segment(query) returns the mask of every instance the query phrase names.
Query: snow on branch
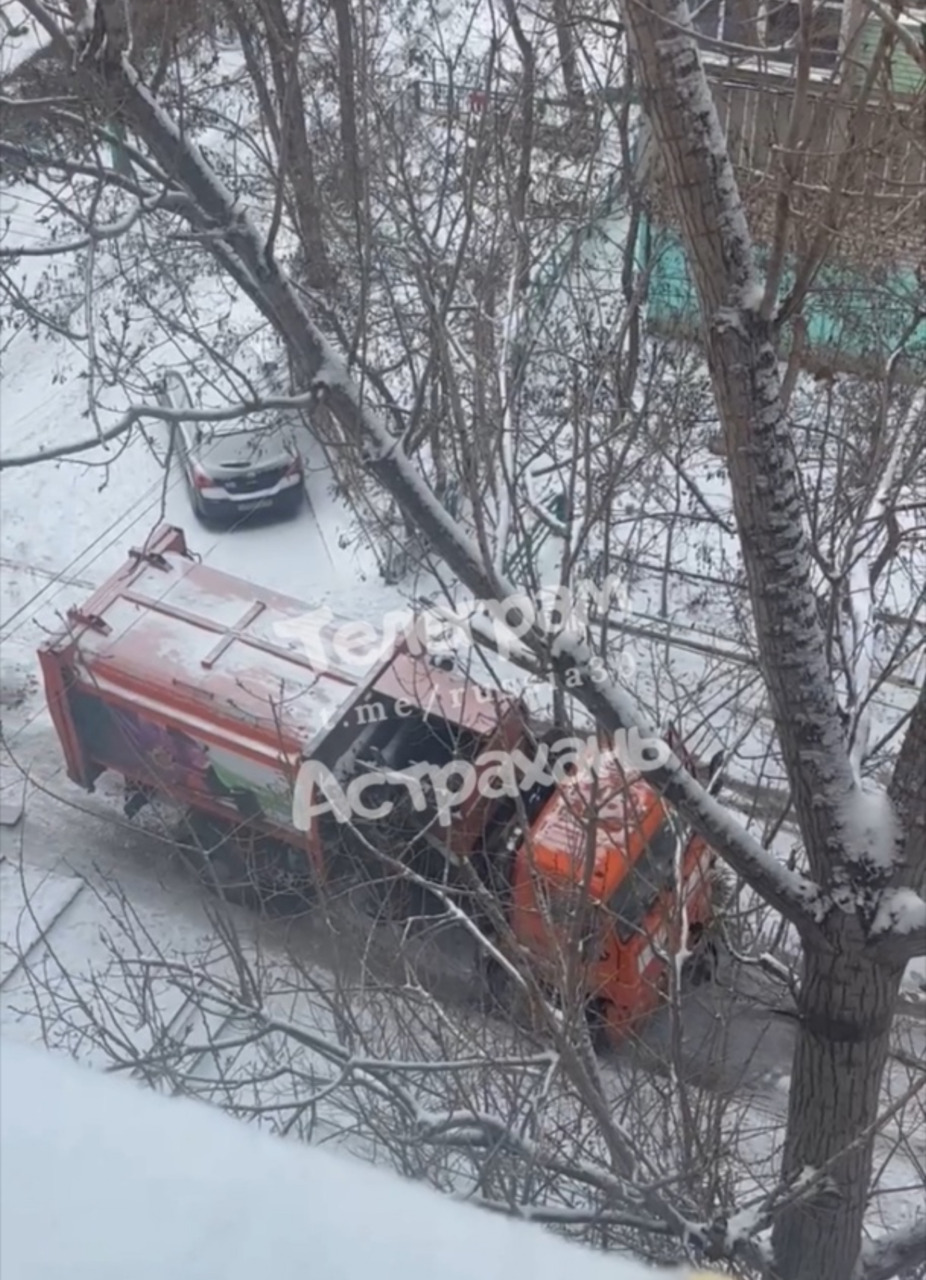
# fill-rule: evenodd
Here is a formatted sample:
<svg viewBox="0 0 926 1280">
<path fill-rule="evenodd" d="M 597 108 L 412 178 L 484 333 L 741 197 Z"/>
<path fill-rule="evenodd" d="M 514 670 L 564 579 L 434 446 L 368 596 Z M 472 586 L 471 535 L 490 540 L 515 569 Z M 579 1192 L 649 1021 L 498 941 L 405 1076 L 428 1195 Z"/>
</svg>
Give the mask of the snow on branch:
<svg viewBox="0 0 926 1280">
<path fill-rule="evenodd" d="M 151 979 L 164 980 L 209 1022 L 213 1017 L 219 1030 L 171 1045 L 169 1062 L 160 1038 L 131 1065 L 157 1072 L 169 1069 L 172 1080 L 191 1080 L 203 1054 L 217 1061 L 236 1050 L 281 1040 L 324 1060 L 333 1070 L 310 1100 L 300 1096 L 297 1103 L 302 1108 L 338 1091 L 345 1097 L 359 1092 L 392 1108 L 391 1140 L 401 1147 L 411 1143 L 467 1154 L 504 1152 L 561 1182 L 599 1194 L 612 1212 L 622 1207 L 634 1213 L 633 1225 L 682 1238 L 698 1239 L 708 1228 L 689 1220 L 632 1174 L 623 1175 L 577 1152 L 565 1152 L 528 1134 L 509 1114 L 497 1113 L 482 1092 L 472 1106 L 462 1102 L 455 1083 L 449 1086 L 454 1102 L 433 1090 L 433 1076 L 452 1076 L 490 1066 L 495 1075 L 510 1071 L 530 1092 L 532 1079 L 547 1081 L 560 1064 L 557 1052 L 521 1053 L 492 1052 L 488 1058 L 479 1056 L 425 1058 L 417 1056 L 378 1057 L 312 1021 L 276 1013 L 267 1004 L 268 993 L 253 989 L 244 994 L 232 973 L 225 977 L 156 955 L 119 958 L 120 969 L 136 976 L 146 990 Z M 598 1217 L 598 1206 L 574 1209 L 552 1204 L 539 1206 L 538 1212 L 565 1221 Z M 658 1172 L 646 1163 L 647 1181 L 655 1181 Z M 116 1048 L 114 1062 L 123 1063 L 123 1050 Z M 234 1088 L 231 1077 L 223 1077 L 223 1084 Z M 297 1079 L 306 1080 L 304 1070 L 296 1070 Z M 267 1065 L 276 1075 L 278 1060 Z M 530 1216 L 534 1207 L 524 1206 L 523 1212 Z"/>
<path fill-rule="evenodd" d="M 634 731 L 658 753 L 664 762 L 647 769 L 647 779 L 752 887 L 785 916 L 809 931 L 820 923 L 831 905 L 816 884 L 780 863 L 698 782 L 642 715 L 631 696 L 614 682 L 602 678 L 601 666 L 582 637 L 565 631 L 552 644 L 550 635 L 535 627 L 524 633 L 519 616 L 502 619 L 521 635 L 521 641 L 552 671 L 607 732 Z M 348 406 L 361 415 L 358 429 L 368 442 L 377 441 L 386 454 L 372 464 L 388 489 L 430 539 L 437 550 L 471 590 L 486 599 L 524 601 L 524 595 L 513 584 L 485 571 L 477 546 L 467 538 L 436 499 L 409 459 L 394 447 L 387 432 L 369 408 L 361 410 L 350 389 L 342 379 L 338 386 L 340 394 L 327 400 L 335 413 L 348 415 Z"/>
<path fill-rule="evenodd" d="M 718 111 L 701 62 L 687 0 L 664 0 L 652 8 L 630 4 L 626 11 L 628 34 L 639 51 L 645 103 L 673 177 L 687 180 L 703 205 L 705 224 L 717 226 L 719 234 L 699 237 L 699 253 L 692 258 L 698 289 L 712 316 L 723 307 L 754 311 L 761 303 L 765 285 L 757 273 L 751 237 Z M 702 168 L 703 155 L 711 160 L 710 170 Z M 683 232 L 688 220 L 682 218 Z"/>
<path fill-rule="evenodd" d="M 686 821 L 767 901 L 800 928 L 811 932 L 823 919 L 832 905 L 817 883 L 783 865 L 730 814 L 691 773 L 680 758 L 662 740 L 655 727 L 647 723 L 632 699 L 616 682 L 600 680 L 598 668 L 587 645 L 579 639 L 560 644 L 557 665 L 562 678 L 567 678 L 571 695 L 577 698 L 607 732 L 636 731 L 663 759 L 647 767 L 646 778 L 657 791 L 677 809 Z M 582 682 L 579 688 L 575 682 L 577 672 Z"/>
<path fill-rule="evenodd" d="M 653 0 L 645 5 L 630 3 L 623 7 L 641 73 L 643 102 L 658 138 L 701 309 L 703 333 L 732 476 L 734 508 L 747 575 L 761 661 L 792 794 L 812 872 L 821 882 L 844 881 L 839 909 L 855 913 L 872 904 L 856 892 L 856 884 L 886 886 L 894 869 L 894 857 L 873 804 L 861 790 L 857 758 L 851 759 L 826 632 L 819 613 L 804 499 L 781 381 L 775 325 L 756 304 L 759 281 L 750 231 L 717 109 L 701 60 L 686 0 Z M 856 683 L 871 676 L 868 618 L 870 583 L 859 566 L 851 595 L 856 618 Z M 875 495 L 875 515 L 886 500 L 900 448 L 885 468 L 884 484 Z M 857 737 L 857 756 L 867 749 L 865 723 Z"/>
<path fill-rule="evenodd" d="M 124 216 L 112 223 L 88 226 L 86 236 L 74 240 L 8 248 L 0 247 L 0 259 L 15 260 L 26 257 L 45 257 L 77 252 L 102 242 L 117 239 L 125 234 L 145 215 L 163 206 L 170 196 L 166 192 L 148 201 L 141 201 Z"/>
<path fill-rule="evenodd" d="M 871 936 L 875 939 L 885 935 L 909 937 L 914 943 L 919 939 L 918 953 L 926 955 L 926 901 L 911 887 L 899 887 L 886 890 L 881 896 L 878 913 L 872 925 Z"/>
<path fill-rule="evenodd" d="M 490 601 L 524 597 L 497 571 L 439 502 L 379 413 L 369 404 L 350 375 L 345 362 L 310 317 L 302 297 L 278 265 L 256 225 L 196 147 L 142 83 L 129 58 L 123 53 L 77 68 L 75 75 L 102 78 L 121 104 L 123 117 L 159 164 L 188 195 L 196 210 L 186 215 L 197 231 L 206 226 L 216 233 L 205 243 L 227 268 L 233 263 L 236 280 L 287 344 L 299 382 L 319 396 L 380 481 L 462 582 L 478 597 Z M 751 886 L 804 931 L 815 931 L 832 904 L 815 883 L 782 865 L 694 779 L 673 752 L 648 773 L 653 785 Z M 551 655 L 551 637 L 535 624 L 523 640 L 607 732 L 635 730 L 655 744 L 660 740 L 627 693 L 601 676 L 600 666 L 582 639 L 561 634 Z M 708 150 L 724 148 L 712 104 L 700 102 L 707 90 L 692 40 L 674 37 L 662 42 L 662 52 L 679 72 L 679 93 L 686 98 L 686 113 L 704 105 L 709 129 Z M 733 261 L 723 262 L 721 273 L 742 291 L 753 282 L 748 232 L 734 186 L 721 179 L 718 197 L 726 215 L 724 241 L 731 241 Z M 119 434 L 141 415 L 136 408 L 110 430 L 109 439 Z M 309 400 L 266 401 L 252 407 L 304 407 Z M 22 465 L 53 455 L 51 451 L 4 461 L 3 466 Z M 689 44 L 694 52 L 694 65 L 687 67 Z M 86 450 L 100 443 L 96 439 L 81 446 Z M 717 302 L 730 303 L 727 292 Z"/>
</svg>

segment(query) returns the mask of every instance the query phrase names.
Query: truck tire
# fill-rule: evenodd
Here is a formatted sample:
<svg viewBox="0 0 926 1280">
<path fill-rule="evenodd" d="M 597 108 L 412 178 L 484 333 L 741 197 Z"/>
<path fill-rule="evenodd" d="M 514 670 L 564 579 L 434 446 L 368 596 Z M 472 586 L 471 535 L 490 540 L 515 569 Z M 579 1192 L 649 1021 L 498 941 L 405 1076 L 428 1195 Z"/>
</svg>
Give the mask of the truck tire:
<svg viewBox="0 0 926 1280">
<path fill-rule="evenodd" d="M 480 950 L 479 957 L 479 975 L 484 1012 L 490 1015 L 506 1018 L 512 1014 L 513 1000 L 512 981 L 509 973 L 495 957 Z"/>
<path fill-rule="evenodd" d="M 180 843 L 181 855 L 203 885 L 222 899 L 235 905 L 253 907 L 258 896 L 245 860 L 233 841 L 216 821 L 195 810 L 185 815 Z"/>
<path fill-rule="evenodd" d="M 690 955 L 686 958 L 682 971 L 684 979 L 690 987 L 698 987 L 713 981 L 716 976 L 720 958 L 720 951 L 718 941 L 711 929 L 701 926 Z"/>
<path fill-rule="evenodd" d="M 261 895 L 253 882 L 247 866 L 235 847 L 233 841 L 227 839 L 210 852 L 205 870 L 206 883 L 225 900 L 235 905 L 240 905 L 252 908 L 260 905 Z"/>
<path fill-rule="evenodd" d="M 597 1056 L 603 1056 L 611 1048 L 605 1002 L 602 998 L 588 1000 L 585 1006 L 585 1016 L 592 1048 Z"/>
</svg>

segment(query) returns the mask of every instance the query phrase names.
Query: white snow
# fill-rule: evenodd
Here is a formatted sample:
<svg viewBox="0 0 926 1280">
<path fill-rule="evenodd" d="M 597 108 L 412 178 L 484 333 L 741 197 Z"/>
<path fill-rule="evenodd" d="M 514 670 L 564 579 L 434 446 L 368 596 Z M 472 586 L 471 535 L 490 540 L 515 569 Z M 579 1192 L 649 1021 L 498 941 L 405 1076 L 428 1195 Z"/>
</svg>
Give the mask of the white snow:
<svg viewBox="0 0 926 1280">
<path fill-rule="evenodd" d="M 761 1221 L 762 1216 L 761 1205 L 752 1205 L 731 1216 L 727 1224 L 726 1238 L 731 1249 L 735 1249 L 741 1242 L 750 1240 L 756 1233 Z"/>
<path fill-rule="evenodd" d="M 904 1000 L 914 1004 L 926 1004 L 926 954 L 911 961 L 906 970 L 901 987 L 901 993 Z"/>
<path fill-rule="evenodd" d="M 0 79 L 4 79 L 11 74 L 27 59 L 48 43 L 47 35 L 24 7 L 15 0 L 4 0 L 3 8 L 5 17 L 9 23 L 9 30 L 5 24 L 0 25 Z"/>
<path fill-rule="evenodd" d="M 201 1103 L 159 1096 L 130 1081 L 103 1074 L 4 1038 L 0 1043 L 0 1124 L 4 1165 L 0 1196 L 4 1228 L 0 1248 L 0 1272 L 11 1280 L 201 1280 L 303 1279 L 310 1274 L 329 1280 L 354 1280 L 368 1274 L 387 1280 L 506 1280 L 515 1275 L 558 1280 L 565 1274 L 584 1280 L 683 1280 L 684 1272 L 656 1272 L 639 1264 L 563 1242 L 530 1225 L 484 1213 L 345 1157 L 257 1132 Z"/>
<path fill-rule="evenodd" d="M 759 311 L 764 299 L 766 284 L 764 280 L 757 277 L 742 289 L 741 304 L 744 310 Z"/>
<path fill-rule="evenodd" d="M 844 803 L 841 817 L 846 829 L 847 846 L 857 860 L 867 862 L 878 868 L 890 868 L 896 855 L 898 832 L 896 816 L 888 794 L 882 789 L 864 788 L 857 783 Z"/>
<path fill-rule="evenodd" d="M 15 866 L 4 858 L 0 862 L 0 986 L 6 983 L 20 964 L 72 903 L 83 886 L 79 879 L 45 874 L 28 865 Z"/>
<path fill-rule="evenodd" d="M 882 896 L 872 931 L 875 936 L 888 932 L 900 935 L 920 935 L 922 949 L 926 953 L 926 901 L 911 888 L 902 887 L 889 890 Z"/>
</svg>

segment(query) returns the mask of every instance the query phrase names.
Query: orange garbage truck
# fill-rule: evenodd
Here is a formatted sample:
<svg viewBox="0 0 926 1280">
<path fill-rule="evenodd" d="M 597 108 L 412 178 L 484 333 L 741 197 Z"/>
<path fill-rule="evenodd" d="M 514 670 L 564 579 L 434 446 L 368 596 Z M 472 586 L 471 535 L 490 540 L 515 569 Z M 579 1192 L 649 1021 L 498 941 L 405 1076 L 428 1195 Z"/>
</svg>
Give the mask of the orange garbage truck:
<svg viewBox="0 0 926 1280">
<path fill-rule="evenodd" d="M 72 782 L 90 792 L 106 772 L 122 775 L 126 814 L 132 819 L 149 804 L 166 805 L 181 815 L 182 847 L 197 858 L 199 872 L 226 895 L 297 905 L 338 884 L 361 881 L 393 909 L 413 914 L 463 908 L 525 961 L 554 992 L 576 981 L 595 1022 L 615 1038 L 659 1003 L 673 957 L 705 958 L 711 920 L 714 854 L 647 785 L 645 767 L 597 738 L 558 738 L 533 723 L 521 699 L 477 684 L 430 651 L 413 624 L 387 634 L 216 570 L 190 551 L 182 530 L 164 524 L 85 604 L 70 609 L 60 633 L 43 643 L 39 655 L 48 705 Z M 673 747 L 716 789 L 722 759 L 703 769 L 676 740 Z"/>
</svg>

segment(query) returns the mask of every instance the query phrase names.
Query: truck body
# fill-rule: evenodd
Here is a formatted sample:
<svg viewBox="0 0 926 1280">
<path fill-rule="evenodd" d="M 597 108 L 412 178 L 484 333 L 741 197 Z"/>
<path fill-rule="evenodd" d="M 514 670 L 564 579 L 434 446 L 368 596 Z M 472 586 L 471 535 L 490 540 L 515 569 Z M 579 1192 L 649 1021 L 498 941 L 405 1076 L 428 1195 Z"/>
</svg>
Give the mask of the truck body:
<svg viewBox="0 0 926 1280">
<path fill-rule="evenodd" d="M 42 646 L 39 654 L 48 704 L 72 782 L 90 791 L 107 770 L 123 776 L 129 816 L 157 797 L 179 806 L 208 867 L 224 887 L 246 880 L 264 891 L 304 897 L 358 868 L 370 883 L 434 885 L 440 902 L 451 892 L 490 932 L 494 925 L 479 905 L 488 888 L 504 914 L 506 937 L 552 989 L 577 981 L 588 1005 L 615 1038 L 659 1001 L 672 952 L 685 945 L 709 922 L 712 851 L 683 827 L 641 775 L 605 752 L 591 772 L 581 766 L 512 793 L 486 781 L 507 754 L 529 761 L 538 749 L 538 735 L 521 700 L 480 686 L 430 659 L 411 631 L 383 641 L 365 627 L 211 568 L 189 551 L 182 530 L 162 525 L 82 607 L 70 609 L 64 629 Z"/>
</svg>

